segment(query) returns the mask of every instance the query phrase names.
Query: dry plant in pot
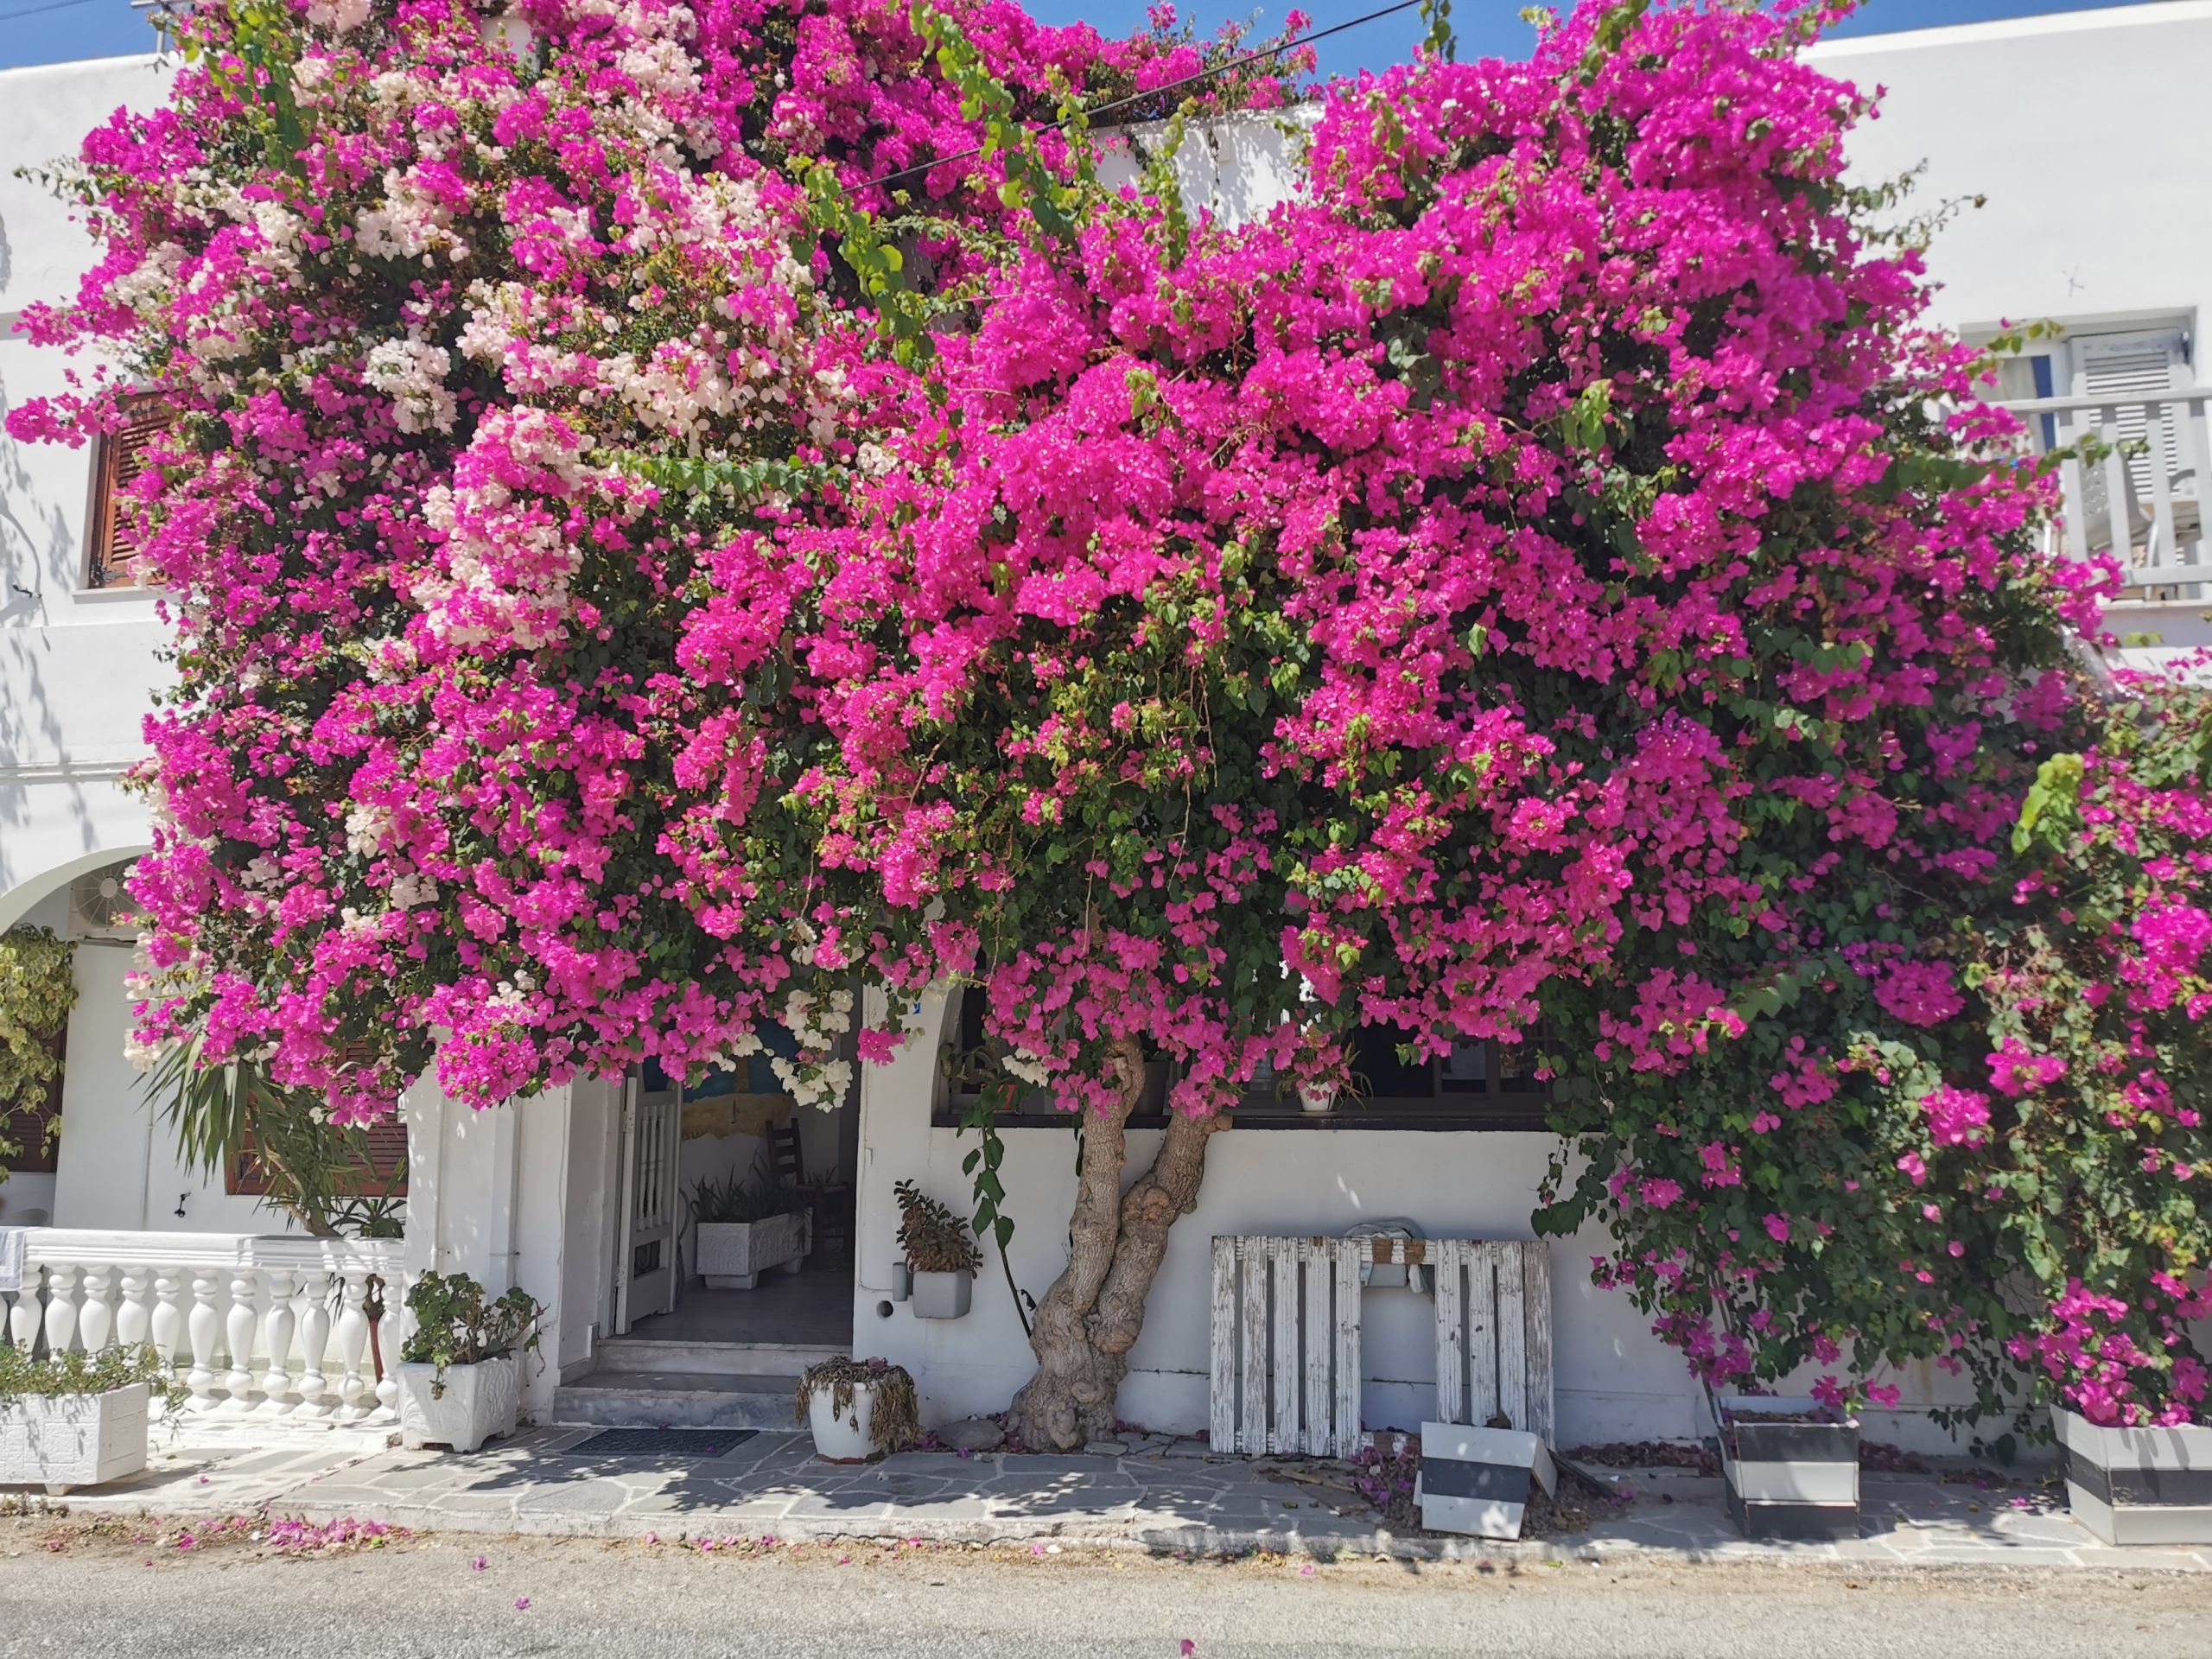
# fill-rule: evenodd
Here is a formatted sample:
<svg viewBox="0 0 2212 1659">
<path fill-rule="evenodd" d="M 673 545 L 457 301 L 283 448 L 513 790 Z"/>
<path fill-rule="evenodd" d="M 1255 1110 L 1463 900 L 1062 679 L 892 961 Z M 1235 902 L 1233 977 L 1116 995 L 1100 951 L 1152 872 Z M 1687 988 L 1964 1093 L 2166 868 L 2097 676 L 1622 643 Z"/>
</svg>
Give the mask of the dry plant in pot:
<svg viewBox="0 0 2212 1659">
<path fill-rule="evenodd" d="M 832 1462 L 865 1461 L 912 1444 L 920 1438 L 918 1399 L 912 1379 L 905 1369 L 880 1358 L 860 1360 L 840 1357 L 810 1366 L 799 1379 L 795 1399 L 795 1420 L 810 1426 L 819 1457 Z"/>
</svg>

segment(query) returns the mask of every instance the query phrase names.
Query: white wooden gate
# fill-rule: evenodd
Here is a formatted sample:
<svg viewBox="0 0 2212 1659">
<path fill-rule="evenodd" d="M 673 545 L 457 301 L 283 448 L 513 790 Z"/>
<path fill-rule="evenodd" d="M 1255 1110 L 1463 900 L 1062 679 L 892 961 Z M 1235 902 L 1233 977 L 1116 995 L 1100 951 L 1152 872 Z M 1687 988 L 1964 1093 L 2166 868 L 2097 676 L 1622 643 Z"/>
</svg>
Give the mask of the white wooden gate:
<svg viewBox="0 0 2212 1659">
<path fill-rule="evenodd" d="M 680 1230 L 678 1170 L 681 1141 L 681 1096 L 675 1088 L 644 1093 L 639 1076 L 633 1072 L 625 1086 L 620 1225 L 616 1230 L 620 1255 L 615 1265 L 616 1303 L 613 1334 L 626 1334 L 636 1319 L 674 1308 L 677 1284 L 676 1255 Z"/>
<path fill-rule="evenodd" d="M 1427 1264 L 1434 1273 L 1437 1399 L 1435 1421 L 1484 1425 L 1499 1414 L 1549 1442 L 1554 1431 L 1548 1251 L 1541 1242 L 1218 1236 L 1213 1241 L 1211 1376 L 1211 1443 L 1222 1452 L 1348 1457 L 1367 1442 L 1361 1421 L 1361 1269 L 1363 1265 Z"/>
</svg>

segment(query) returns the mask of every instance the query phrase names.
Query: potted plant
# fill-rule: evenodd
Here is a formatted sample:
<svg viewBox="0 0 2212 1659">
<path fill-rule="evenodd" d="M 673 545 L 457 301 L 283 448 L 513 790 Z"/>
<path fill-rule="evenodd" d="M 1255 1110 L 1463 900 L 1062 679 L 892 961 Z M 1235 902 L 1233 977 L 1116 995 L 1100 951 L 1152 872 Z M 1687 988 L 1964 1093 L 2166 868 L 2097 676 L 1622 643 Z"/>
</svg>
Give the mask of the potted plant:
<svg viewBox="0 0 2212 1659">
<path fill-rule="evenodd" d="M 0 1484 L 41 1484 L 49 1495 L 62 1496 L 77 1486 L 99 1484 L 138 1473 L 147 1465 L 150 1401 L 157 1395 L 171 1409 L 181 1402 L 184 1393 L 150 1344 L 134 1349 L 113 1345 L 94 1355 L 74 1351 L 34 1359 L 24 1348 L 0 1347 Z"/>
<path fill-rule="evenodd" d="M 944 1205 L 921 1193 L 911 1180 L 901 1180 L 893 1186 L 901 1217 L 898 1236 L 912 1275 L 912 1306 L 917 1318 L 956 1319 L 964 1316 L 971 1306 L 973 1275 L 982 1262 L 970 1227 Z"/>
<path fill-rule="evenodd" d="M 2062 1453 L 2070 1511 L 2093 1534 L 2108 1545 L 2212 1543 L 2212 1426 L 2128 1427 L 2096 1425 L 2073 1409 L 2054 1406 L 2053 1425 Z"/>
<path fill-rule="evenodd" d="M 1859 1491 L 1859 1419 L 1842 1411 L 1807 1397 L 1724 1395 L 1713 1399 L 1727 1498 L 1732 1514 L 1748 1537 L 1815 1540 L 1857 1536 Z"/>
<path fill-rule="evenodd" d="M 779 1265 L 793 1274 L 800 1269 L 809 1245 L 805 1205 L 798 1194 L 757 1169 L 753 1179 L 746 1182 L 733 1175 L 726 1183 L 702 1178 L 689 1201 L 696 1223 L 697 1268 L 709 1288 L 749 1290 L 756 1287 L 760 1274 Z"/>
<path fill-rule="evenodd" d="M 912 1443 L 920 1436 L 917 1397 L 912 1376 L 905 1369 L 880 1358 L 860 1360 L 840 1357 L 816 1363 L 802 1375 L 796 1392 L 795 1419 L 810 1426 L 818 1456 L 830 1462 L 862 1462 Z"/>
<path fill-rule="evenodd" d="M 482 1286 L 465 1274 L 424 1273 L 409 1287 L 404 1300 L 413 1319 L 396 1370 L 402 1445 L 412 1450 L 437 1442 L 463 1452 L 477 1450 L 486 1439 L 513 1433 L 518 1416 L 520 1356 L 537 1348 L 545 1308 L 518 1287 L 489 1300 Z"/>
</svg>

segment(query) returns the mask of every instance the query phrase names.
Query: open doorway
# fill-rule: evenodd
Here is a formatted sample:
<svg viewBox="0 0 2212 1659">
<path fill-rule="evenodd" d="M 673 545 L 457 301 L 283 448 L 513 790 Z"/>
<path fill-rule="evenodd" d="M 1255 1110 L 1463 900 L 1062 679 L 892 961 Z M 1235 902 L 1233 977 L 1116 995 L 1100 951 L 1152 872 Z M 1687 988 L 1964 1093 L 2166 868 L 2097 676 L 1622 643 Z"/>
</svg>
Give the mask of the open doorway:
<svg viewBox="0 0 2212 1659">
<path fill-rule="evenodd" d="M 857 1090 L 832 1111 L 798 1106 L 775 1077 L 772 1060 L 788 1035 L 772 1026 L 760 1032 L 768 1050 L 689 1087 L 651 1062 L 632 1077 L 625 1109 L 619 1214 L 626 1219 L 618 1241 L 613 1338 L 639 1344 L 708 1344 L 792 1353 L 849 1352 L 852 1335 L 854 1207 L 859 1141 Z"/>
</svg>

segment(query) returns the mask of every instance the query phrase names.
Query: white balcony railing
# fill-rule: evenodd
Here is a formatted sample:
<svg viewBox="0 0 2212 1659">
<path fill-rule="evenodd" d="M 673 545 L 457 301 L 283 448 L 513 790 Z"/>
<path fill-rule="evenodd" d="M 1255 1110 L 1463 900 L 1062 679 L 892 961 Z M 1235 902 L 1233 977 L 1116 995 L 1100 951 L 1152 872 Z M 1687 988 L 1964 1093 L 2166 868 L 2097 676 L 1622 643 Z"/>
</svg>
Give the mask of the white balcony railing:
<svg viewBox="0 0 2212 1659">
<path fill-rule="evenodd" d="M 149 1344 L 181 1375 L 193 1409 L 301 1422 L 353 1423 L 391 1415 L 404 1311 L 400 1240 L 322 1240 L 299 1236 L 31 1229 L 22 1291 L 7 1298 L 6 1332 L 16 1347 L 54 1352 Z"/>
<path fill-rule="evenodd" d="M 2124 603 L 2202 602 L 2212 573 L 2207 556 L 2203 507 L 2212 480 L 2212 430 L 2207 428 L 2212 387 L 2201 386 L 2152 394 L 2067 397 L 2005 401 L 2002 405 L 2024 420 L 2035 451 L 2079 446 L 2092 435 L 2102 441 L 2106 452 L 2094 463 L 2069 457 L 2059 466 L 2063 497 L 2056 550 L 2081 560 L 2108 551 L 2117 552 L 2128 574 Z"/>
</svg>

